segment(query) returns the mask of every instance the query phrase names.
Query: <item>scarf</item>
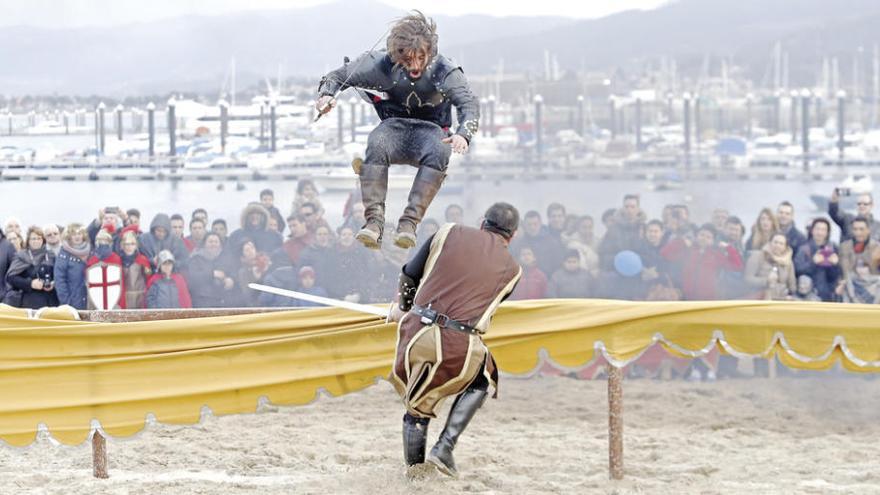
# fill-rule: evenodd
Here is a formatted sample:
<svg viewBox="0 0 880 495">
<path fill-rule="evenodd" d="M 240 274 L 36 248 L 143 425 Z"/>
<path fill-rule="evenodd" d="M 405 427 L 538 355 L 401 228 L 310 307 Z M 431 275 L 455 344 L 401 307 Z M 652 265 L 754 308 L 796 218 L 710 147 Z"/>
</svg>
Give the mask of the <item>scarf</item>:
<svg viewBox="0 0 880 495">
<path fill-rule="evenodd" d="M 101 244 L 95 247 L 95 252 L 96 256 L 101 260 L 105 260 L 107 258 L 113 253 L 111 245 Z"/>
<path fill-rule="evenodd" d="M 860 254 L 864 251 L 869 241 L 860 242 L 853 240 L 853 245 L 854 251 L 855 253 Z"/>
<path fill-rule="evenodd" d="M 222 249 L 213 254 L 208 250 L 203 247 L 196 249 L 192 254 L 193 257 L 198 256 L 203 257 L 208 260 L 214 260 L 218 258 L 222 253 Z"/>
<path fill-rule="evenodd" d="M 771 263 L 781 267 L 786 267 L 792 265 L 792 250 L 790 247 L 786 247 L 786 249 L 783 254 L 778 256 L 774 255 L 769 244 L 764 246 L 763 251 L 766 259 L 771 262 Z"/>
<path fill-rule="evenodd" d="M 136 251 L 129 255 L 123 251 L 119 253 L 120 259 L 121 257 L 123 267 L 127 268 L 131 266 L 135 261 L 139 253 Z"/>
<path fill-rule="evenodd" d="M 42 264 L 50 259 L 50 254 L 44 246 L 37 250 L 33 251 L 29 249 L 23 249 L 16 254 L 7 272 L 7 276 L 11 275 L 14 276 L 19 275 L 27 271 L 32 266 L 36 267 L 38 265 Z"/>
<path fill-rule="evenodd" d="M 89 243 L 84 241 L 78 246 L 71 246 L 67 240 L 62 240 L 62 249 L 63 249 L 70 254 L 84 261 L 87 259 L 90 253 L 90 247 Z"/>
</svg>

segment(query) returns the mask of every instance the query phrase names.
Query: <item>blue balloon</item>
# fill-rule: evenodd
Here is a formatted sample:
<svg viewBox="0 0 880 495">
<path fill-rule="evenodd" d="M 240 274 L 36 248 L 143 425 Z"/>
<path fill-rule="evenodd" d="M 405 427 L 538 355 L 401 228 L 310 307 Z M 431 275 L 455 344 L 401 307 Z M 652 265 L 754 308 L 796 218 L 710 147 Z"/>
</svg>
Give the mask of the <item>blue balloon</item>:
<svg viewBox="0 0 880 495">
<path fill-rule="evenodd" d="M 638 254 L 630 250 L 626 250 L 617 253 L 614 258 L 614 268 L 619 274 L 625 277 L 632 277 L 640 274 L 643 268 L 642 260 Z"/>
</svg>

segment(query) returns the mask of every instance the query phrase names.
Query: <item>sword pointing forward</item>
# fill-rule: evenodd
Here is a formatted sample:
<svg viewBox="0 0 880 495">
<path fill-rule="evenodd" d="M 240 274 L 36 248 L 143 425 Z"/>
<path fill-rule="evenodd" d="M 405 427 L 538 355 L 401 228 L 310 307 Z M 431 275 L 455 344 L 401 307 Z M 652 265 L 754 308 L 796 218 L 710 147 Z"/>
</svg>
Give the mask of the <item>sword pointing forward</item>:
<svg viewBox="0 0 880 495">
<path fill-rule="evenodd" d="M 257 290 L 287 297 L 350 310 L 382 317 L 387 319 L 390 311 L 368 305 L 355 303 L 314 295 L 253 283 L 249 283 L 248 287 Z"/>
</svg>

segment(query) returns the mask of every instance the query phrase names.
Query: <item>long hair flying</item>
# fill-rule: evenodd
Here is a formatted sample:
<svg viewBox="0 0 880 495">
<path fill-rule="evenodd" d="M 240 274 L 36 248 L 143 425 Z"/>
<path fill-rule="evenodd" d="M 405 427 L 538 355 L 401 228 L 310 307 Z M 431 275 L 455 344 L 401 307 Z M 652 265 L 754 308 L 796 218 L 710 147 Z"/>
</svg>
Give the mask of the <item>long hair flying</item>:
<svg viewBox="0 0 880 495">
<path fill-rule="evenodd" d="M 397 20 L 388 34 L 386 45 L 388 53 L 395 64 L 401 64 L 406 57 L 419 50 L 425 50 L 429 57 L 435 56 L 437 52 L 438 38 L 436 31 L 436 23 L 417 9 Z"/>
</svg>

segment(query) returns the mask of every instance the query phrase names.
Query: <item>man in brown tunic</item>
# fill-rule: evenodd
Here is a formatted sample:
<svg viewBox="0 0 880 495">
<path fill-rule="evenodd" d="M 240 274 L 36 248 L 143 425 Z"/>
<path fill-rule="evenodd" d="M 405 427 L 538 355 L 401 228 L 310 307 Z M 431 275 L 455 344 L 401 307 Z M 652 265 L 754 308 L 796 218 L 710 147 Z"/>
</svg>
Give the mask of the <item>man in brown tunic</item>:
<svg viewBox="0 0 880 495">
<path fill-rule="evenodd" d="M 403 420 L 404 459 L 409 467 L 424 462 L 428 421 L 436 417 L 435 408 L 447 397 L 456 396 L 443 431 L 427 459 L 443 473 L 452 476 L 457 474 L 452 452 L 459 437 L 488 394 L 488 385 L 497 386 L 497 372 L 494 360 L 480 337 L 487 329 L 492 316 L 501 302 L 511 293 L 521 274 L 520 268 L 509 252 L 508 245 L 518 225 L 519 215 L 514 207 L 506 203 L 496 203 L 488 209 L 480 229 L 448 224 L 441 228 L 403 268 L 400 277 L 400 301 L 393 309 L 391 319 L 399 321 L 396 354 L 391 380 L 403 400 L 406 410 Z"/>
</svg>

